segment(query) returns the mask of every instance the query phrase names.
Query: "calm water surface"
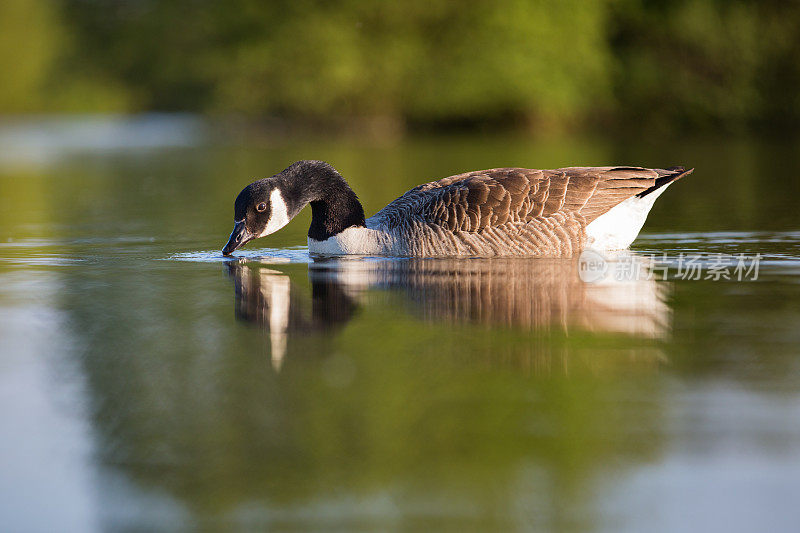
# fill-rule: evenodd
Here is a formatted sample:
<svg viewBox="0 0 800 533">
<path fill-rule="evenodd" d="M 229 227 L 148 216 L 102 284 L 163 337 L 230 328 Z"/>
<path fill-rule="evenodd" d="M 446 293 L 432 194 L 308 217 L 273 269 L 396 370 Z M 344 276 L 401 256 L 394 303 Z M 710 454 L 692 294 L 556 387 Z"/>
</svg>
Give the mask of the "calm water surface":
<svg viewBox="0 0 800 533">
<path fill-rule="evenodd" d="M 245 139 L 208 143 L 184 130 L 198 127 L 190 121 L 165 128 L 159 123 L 102 129 L 82 124 L 78 141 L 67 126 L 7 126 L 0 139 L 0 515 L 9 531 L 50 531 L 218 529 L 337 530 L 794 531 L 800 521 L 800 363 L 800 145 L 789 141 L 616 142 L 612 140 L 535 140 L 487 135 L 414 139 L 392 146 L 346 141 L 271 142 Z M 310 215 L 306 212 L 280 233 L 250 244 L 235 261 L 218 255 L 230 231 L 233 199 L 243 185 L 302 158 L 326 159 L 343 171 L 371 214 L 405 190 L 423 181 L 471 169 L 507 166 L 553 167 L 574 164 L 692 165 L 697 172 L 662 196 L 633 252 L 612 259 L 607 275 L 593 284 L 583 281 L 577 260 L 425 260 L 385 259 L 311 260 L 303 246 Z M 757 280 L 681 280 L 684 257 L 696 255 L 705 275 L 720 257 L 762 254 Z M 668 275 L 632 278 L 615 274 L 631 266 Z"/>
</svg>

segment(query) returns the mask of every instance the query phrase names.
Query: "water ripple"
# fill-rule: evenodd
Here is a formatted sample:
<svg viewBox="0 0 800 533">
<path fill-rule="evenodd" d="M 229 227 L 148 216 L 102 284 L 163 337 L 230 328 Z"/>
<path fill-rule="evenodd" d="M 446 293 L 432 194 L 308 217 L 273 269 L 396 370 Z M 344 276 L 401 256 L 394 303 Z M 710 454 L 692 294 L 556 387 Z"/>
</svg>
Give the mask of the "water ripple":
<svg viewBox="0 0 800 533">
<path fill-rule="evenodd" d="M 251 261 L 266 264 L 295 263 L 309 263 L 313 261 L 309 255 L 307 247 L 295 247 L 286 249 L 268 248 L 263 248 L 237 251 L 237 256 L 225 256 L 218 250 L 188 252 L 173 254 L 164 259 L 171 260 L 195 262 L 217 262 L 240 261 Z"/>
</svg>

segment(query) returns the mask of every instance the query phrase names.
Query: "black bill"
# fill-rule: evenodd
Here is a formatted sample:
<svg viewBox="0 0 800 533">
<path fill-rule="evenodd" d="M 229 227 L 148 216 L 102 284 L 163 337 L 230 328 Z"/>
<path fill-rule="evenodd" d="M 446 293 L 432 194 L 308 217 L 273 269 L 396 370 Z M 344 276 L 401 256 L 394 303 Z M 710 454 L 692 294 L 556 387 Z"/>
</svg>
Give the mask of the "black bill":
<svg viewBox="0 0 800 533">
<path fill-rule="evenodd" d="M 234 251 L 253 239 L 254 237 L 247 229 L 243 220 L 241 221 L 235 222 L 234 228 L 227 243 L 221 252 L 225 255 L 229 255 Z"/>
</svg>

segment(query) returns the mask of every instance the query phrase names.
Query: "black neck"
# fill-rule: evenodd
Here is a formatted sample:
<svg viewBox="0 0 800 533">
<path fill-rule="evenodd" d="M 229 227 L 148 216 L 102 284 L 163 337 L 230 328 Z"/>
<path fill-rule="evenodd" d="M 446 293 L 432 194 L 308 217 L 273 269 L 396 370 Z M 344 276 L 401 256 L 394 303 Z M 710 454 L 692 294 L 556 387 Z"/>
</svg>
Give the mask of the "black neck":
<svg viewBox="0 0 800 533">
<path fill-rule="evenodd" d="M 318 241 L 326 240 L 349 227 L 365 227 L 365 218 L 363 208 L 356 195 L 341 175 L 327 163 L 316 161 L 301 161 L 286 169 L 287 187 L 298 201 L 295 205 L 297 212 L 308 203 L 312 209 L 312 221 L 307 236 Z"/>
</svg>

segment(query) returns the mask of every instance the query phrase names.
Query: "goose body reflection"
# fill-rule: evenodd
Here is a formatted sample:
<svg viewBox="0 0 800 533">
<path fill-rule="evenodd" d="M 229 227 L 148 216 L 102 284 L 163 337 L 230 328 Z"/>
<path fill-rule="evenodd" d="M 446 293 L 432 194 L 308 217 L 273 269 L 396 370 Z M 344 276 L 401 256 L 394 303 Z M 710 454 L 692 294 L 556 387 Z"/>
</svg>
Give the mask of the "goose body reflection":
<svg viewBox="0 0 800 533">
<path fill-rule="evenodd" d="M 234 261 L 227 264 L 235 286 L 237 317 L 269 330 L 272 364 L 278 368 L 284 359 L 290 337 L 334 331 L 351 321 L 359 308 L 369 309 L 373 299 L 387 293 L 401 293 L 412 316 L 430 323 L 473 324 L 491 328 L 535 331 L 584 332 L 602 334 L 615 334 L 654 339 L 663 337 L 669 332 L 670 310 L 666 302 L 668 284 L 643 276 L 633 277 L 625 273 L 635 272 L 646 273 L 647 266 L 643 258 L 627 252 L 609 261 L 602 276 L 587 282 L 581 279 L 580 261 L 567 259 L 535 260 L 515 258 L 499 259 L 354 259 L 332 258 L 315 261 L 309 265 L 310 295 L 286 274 L 254 261 Z"/>
</svg>

